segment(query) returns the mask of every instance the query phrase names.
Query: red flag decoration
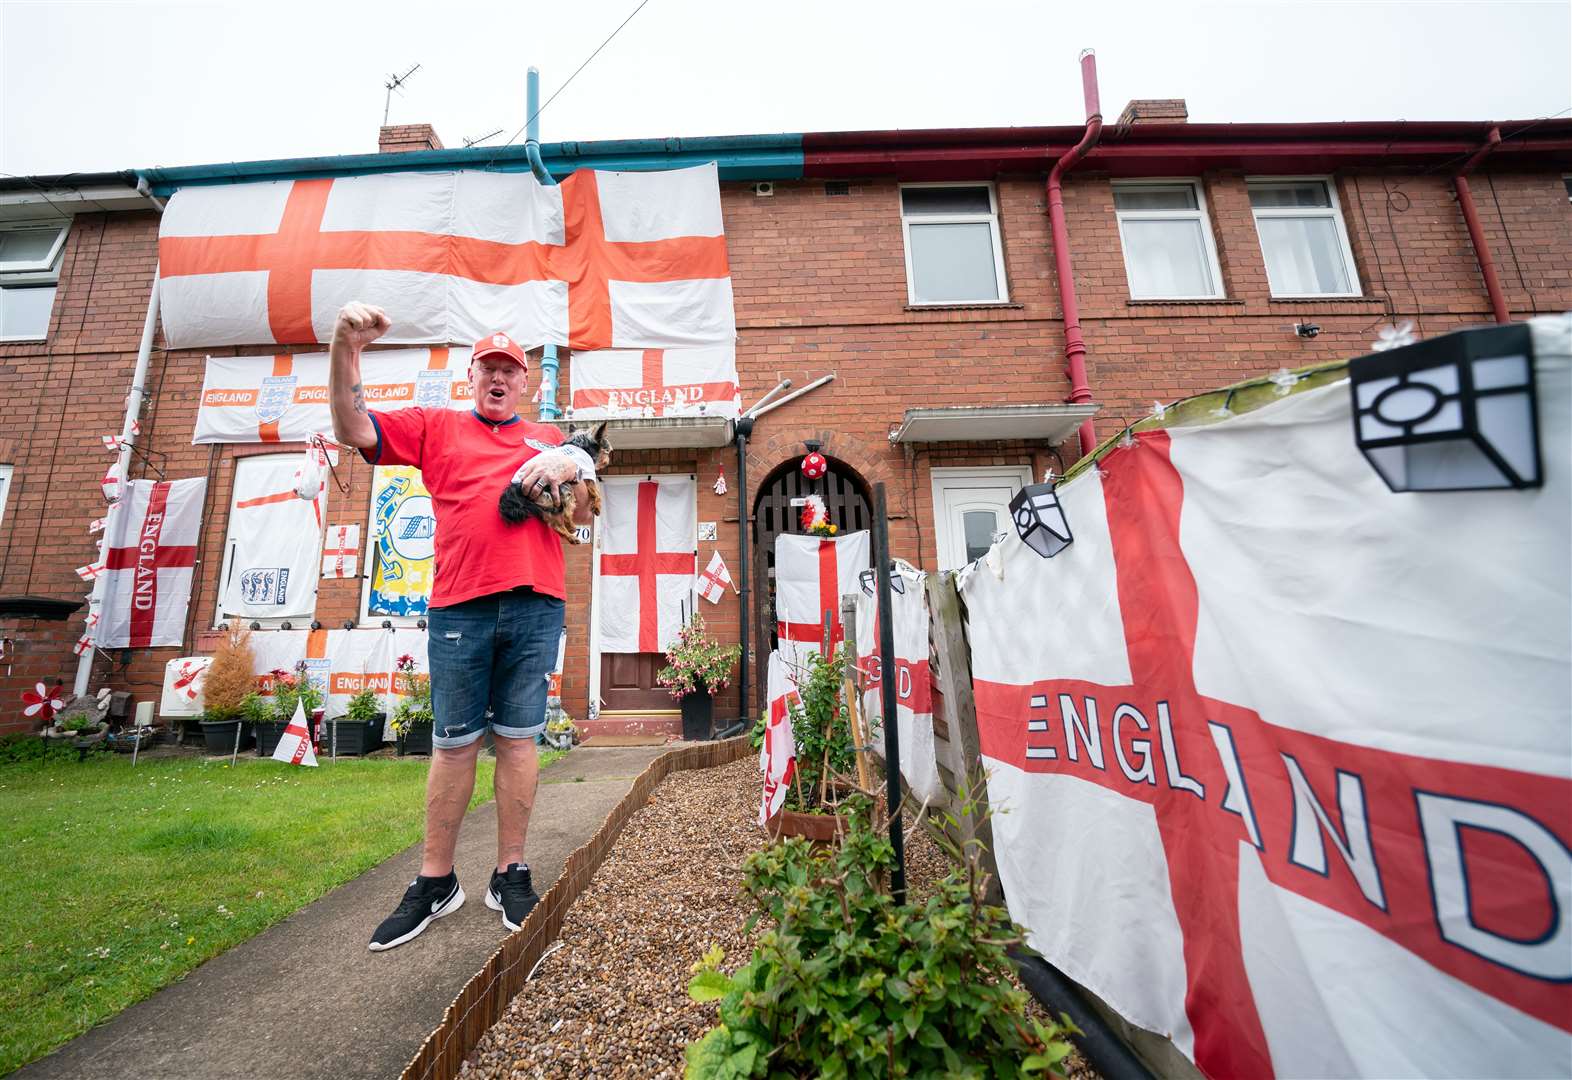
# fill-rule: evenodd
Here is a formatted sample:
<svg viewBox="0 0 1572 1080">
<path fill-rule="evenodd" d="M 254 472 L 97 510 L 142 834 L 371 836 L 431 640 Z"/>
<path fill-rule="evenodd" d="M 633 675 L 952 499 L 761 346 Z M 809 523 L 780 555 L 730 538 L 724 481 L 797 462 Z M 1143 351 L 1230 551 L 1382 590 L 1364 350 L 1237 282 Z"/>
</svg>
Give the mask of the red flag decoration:
<svg viewBox="0 0 1572 1080">
<path fill-rule="evenodd" d="M 1355 448 L 1347 381 L 1297 393 L 1217 424 L 1146 432 L 1058 490 L 1075 542 L 1045 561 L 1013 538 L 1000 545 L 1000 569 L 971 572 L 964 587 L 981 742 L 1000 872 L 1012 919 L 1028 928 L 1028 944 L 1135 1024 L 1165 1033 L 1210 1076 L 1549 1076 L 1566 1073 L 1572 1019 L 1572 769 L 1567 740 L 1567 691 L 1572 682 L 1572 576 L 1565 539 L 1572 531 L 1572 343 L 1562 318 L 1558 342 L 1535 332 L 1544 483 L 1540 491 L 1392 494 Z"/>
<path fill-rule="evenodd" d="M 207 671 L 213 659 L 207 655 L 172 659 L 166 663 L 158 711 L 161 716 L 167 717 L 200 715 L 203 708 L 203 693 Z"/>
<path fill-rule="evenodd" d="M 117 461 L 108 468 L 100 482 L 102 494 L 106 504 L 113 505 L 117 503 L 121 497 L 123 482 L 121 478 L 122 462 Z"/>
<path fill-rule="evenodd" d="M 769 659 L 767 688 L 768 718 L 758 764 L 765 779 L 758 822 L 761 827 L 782 808 L 795 772 L 796 749 L 788 705 L 799 699 L 788 666 L 779 651 L 772 651 Z"/>
<path fill-rule="evenodd" d="M 832 613 L 832 646 L 844 640 L 845 632 L 840 620 L 840 596 L 858 591 L 858 574 L 869 565 L 869 532 L 861 531 L 830 538 L 781 533 L 776 540 L 776 584 L 777 634 L 781 649 L 791 663 L 805 663 L 805 652 L 818 652 L 822 643 L 824 614 Z"/>
<path fill-rule="evenodd" d="M 94 647 L 94 643 L 92 635 L 83 633 L 73 647 L 74 654 L 78 656 L 84 655 Z"/>
<path fill-rule="evenodd" d="M 203 476 L 172 481 L 135 480 L 128 484 L 128 494 L 111 516 L 106 539 L 105 564 L 101 586 L 101 625 L 95 638 L 101 648 L 145 647 L 182 644 L 206 484 Z"/>
<path fill-rule="evenodd" d="M 900 764 L 902 774 L 917 800 L 941 807 L 947 798 L 938 773 L 934 730 L 926 575 L 914 569 L 897 568 L 905 584 L 891 591 Z M 857 591 L 856 644 L 863 691 L 862 713 L 872 721 L 874 750 L 884 757 L 882 686 L 883 671 L 879 635 L 880 626 L 876 591 L 866 585 Z"/>
<path fill-rule="evenodd" d="M 713 604 L 718 604 L 728 586 L 734 587 L 729 571 L 719 551 L 714 551 L 707 567 L 699 576 L 698 587 L 699 594 L 705 599 Z"/>
<path fill-rule="evenodd" d="M 360 542 L 359 524 L 347 525 L 330 526 L 327 531 L 322 561 L 322 576 L 326 578 L 354 578 L 356 573 Z"/>
<path fill-rule="evenodd" d="M 709 416 L 736 417 L 741 409 L 734 343 L 728 342 L 708 347 L 678 350 L 611 350 L 572 354 L 572 401 L 574 420 L 601 419 L 611 416 Z"/>
<path fill-rule="evenodd" d="M 603 511 L 603 544 L 600 558 L 602 651 L 616 653 L 659 652 L 675 640 L 681 625 L 682 608 L 692 595 L 696 562 L 696 485 L 691 475 L 640 478 L 602 477 Z"/>
<path fill-rule="evenodd" d="M 53 716 L 64 708 L 62 684 L 58 680 L 54 685 L 48 687 L 42 682 L 38 682 L 34 690 L 23 691 L 22 698 L 24 704 L 23 715 L 29 718 L 38 718 L 46 723 L 52 720 Z"/>
<path fill-rule="evenodd" d="M 469 171 L 387 174 L 183 188 L 170 199 L 161 220 L 159 250 L 161 312 L 169 347 L 327 342 L 339 307 L 355 298 L 383 307 L 393 320 L 388 343 L 473 341 L 498 327 L 531 344 L 552 343 L 577 350 L 677 348 L 730 343 L 736 335 L 716 164 L 664 172 L 575 172 L 558 186 L 544 187 L 530 174 Z"/>
<path fill-rule="evenodd" d="M 308 731 L 308 723 L 303 705 L 297 702 L 295 712 L 275 748 L 272 759 L 286 764 L 317 767 L 318 763 Z"/>
</svg>

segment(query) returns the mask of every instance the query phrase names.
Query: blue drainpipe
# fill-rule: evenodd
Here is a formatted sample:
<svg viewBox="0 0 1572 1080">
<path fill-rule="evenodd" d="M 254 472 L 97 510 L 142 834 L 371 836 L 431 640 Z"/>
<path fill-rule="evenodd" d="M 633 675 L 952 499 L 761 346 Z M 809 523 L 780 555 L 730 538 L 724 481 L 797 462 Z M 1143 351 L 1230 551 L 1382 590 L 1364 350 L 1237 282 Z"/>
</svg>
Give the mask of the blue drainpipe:
<svg viewBox="0 0 1572 1080">
<path fill-rule="evenodd" d="M 553 186 L 557 183 L 542 160 L 539 144 L 539 69 L 532 66 L 527 71 L 526 110 L 527 114 L 525 151 L 533 173 L 542 185 Z M 542 350 L 539 419 L 544 422 L 557 419 L 562 415 L 557 403 L 559 379 L 559 359 L 557 345 L 547 343 Z"/>
</svg>

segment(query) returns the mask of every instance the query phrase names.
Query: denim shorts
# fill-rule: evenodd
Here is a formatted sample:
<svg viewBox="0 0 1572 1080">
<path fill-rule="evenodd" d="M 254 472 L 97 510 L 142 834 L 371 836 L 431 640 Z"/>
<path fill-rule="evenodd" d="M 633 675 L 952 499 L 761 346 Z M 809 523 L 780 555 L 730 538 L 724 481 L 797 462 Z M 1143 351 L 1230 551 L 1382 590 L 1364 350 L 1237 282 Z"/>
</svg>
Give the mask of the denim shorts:
<svg viewBox="0 0 1572 1080">
<path fill-rule="evenodd" d="M 467 746 L 482 738 L 488 726 L 497 736 L 528 739 L 544 731 L 548 675 L 555 665 L 564 617 L 563 600 L 524 588 L 476 598 L 458 604 L 430 609 L 428 616 L 428 652 L 434 724 L 433 747 L 451 749 Z"/>
</svg>

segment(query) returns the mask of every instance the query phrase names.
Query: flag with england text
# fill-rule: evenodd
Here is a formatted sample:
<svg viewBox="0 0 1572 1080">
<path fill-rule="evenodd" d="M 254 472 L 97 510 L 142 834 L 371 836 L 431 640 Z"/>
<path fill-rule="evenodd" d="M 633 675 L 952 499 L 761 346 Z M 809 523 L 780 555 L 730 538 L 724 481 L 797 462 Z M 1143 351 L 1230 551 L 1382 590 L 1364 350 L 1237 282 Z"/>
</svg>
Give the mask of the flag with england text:
<svg viewBox="0 0 1572 1080">
<path fill-rule="evenodd" d="M 692 475 L 602 478 L 602 546 L 599 558 L 601 639 L 603 653 L 660 652 L 674 642 L 681 628 L 684 608 L 691 610 L 696 564 L 696 485 Z"/>
<path fill-rule="evenodd" d="M 716 164 L 642 173 L 577 170 L 558 186 L 542 186 L 532 174 L 478 171 L 399 173 L 187 187 L 172 195 L 161 219 L 159 245 L 160 303 L 166 340 L 172 348 L 253 344 L 326 343 L 341 305 L 355 299 L 382 307 L 391 319 L 388 343 L 433 344 L 472 342 L 498 329 L 531 346 L 550 343 L 579 350 L 684 348 L 729 343 L 735 339 L 735 319 Z"/>
<path fill-rule="evenodd" d="M 914 569 L 899 567 L 894 572 L 899 588 L 891 588 L 892 624 L 897 688 L 896 709 L 901 774 L 917 800 L 937 807 L 945 805 L 948 798 L 938 775 L 933 713 L 926 575 Z M 857 593 L 855 638 L 857 666 L 862 688 L 861 712 L 871 731 L 874 750 L 882 758 L 886 756 L 883 732 L 883 674 L 878 603 L 870 572 Z"/>
<path fill-rule="evenodd" d="M 571 371 L 573 419 L 577 420 L 648 417 L 714 416 L 736 418 L 740 410 L 740 395 L 734 342 L 698 348 L 675 350 L 610 350 L 572 354 Z"/>
<path fill-rule="evenodd" d="M 856 593 L 860 588 L 859 575 L 870 563 L 870 533 L 866 530 L 829 537 L 783 533 L 777 536 L 775 554 L 775 598 L 779 647 L 789 664 L 806 666 L 807 654 L 821 651 L 825 613 L 832 617 L 832 648 L 846 637 L 840 614 L 840 596 Z"/>
<path fill-rule="evenodd" d="M 136 480 L 127 483 L 126 493 L 110 512 L 106 533 L 104 569 L 94 580 L 94 598 L 100 600 L 100 621 L 92 633 L 95 644 L 104 649 L 179 645 L 183 642 L 207 479 L 197 477 L 170 481 Z"/>
<path fill-rule="evenodd" d="M 700 574 L 698 582 L 698 593 L 711 604 L 718 604 L 724 595 L 727 587 L 735 588 L 728 568 L 719 550 L 714 550 L 705 570 Z"/>
<path fill-rule="evenodd" d="M 1059 489 L 1074 543 L 1046 561 L 1012 536 L 1001 545 L 998 571 L 975 570 L 964 583 L 978 721 L 1000 874 L 1011 914 L 1045 958 L 1137 1025 L 1166 1035 L 1210 1077 L 1564 1075 L 1572 1031 L 1572 763 L 1567 724 L 1572 658 L 1572 586 L 1566 539 L 1572 532 L 1572 319 L 1535 320 L 1544 488 L 1524 491 L 1392 493 L 1356 449 L 1346 380 L 1302 392 L 1218 424 L 1144 432 Z"/>
</svg>

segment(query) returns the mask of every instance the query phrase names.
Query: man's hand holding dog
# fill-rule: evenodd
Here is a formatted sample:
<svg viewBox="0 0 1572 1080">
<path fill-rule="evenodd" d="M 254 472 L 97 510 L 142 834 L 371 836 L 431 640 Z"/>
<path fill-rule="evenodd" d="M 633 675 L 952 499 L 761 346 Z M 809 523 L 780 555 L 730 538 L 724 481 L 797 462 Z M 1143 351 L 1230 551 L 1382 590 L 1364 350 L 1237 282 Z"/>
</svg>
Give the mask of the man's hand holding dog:
<svg viewBox="0 0 1572 1080">
<path fill-rule="evenodd" d="M 560 491 L 563 485 L 574 485 L 580 478 L 579 466 L 565 454 L 544 452 L 530 459 L 515 473 L 514 482 L 521 485 L 526 496 L 539 502 L 543 497 L 556 509 L 561 509 Z"/>
</svg>

